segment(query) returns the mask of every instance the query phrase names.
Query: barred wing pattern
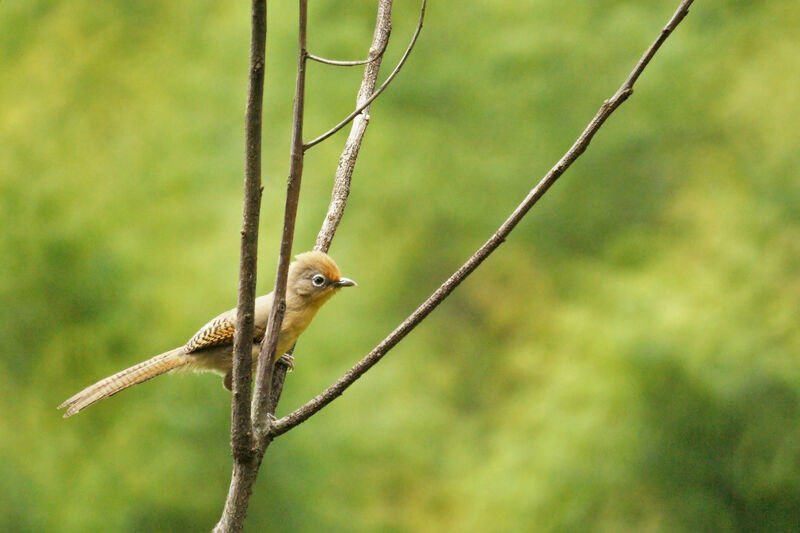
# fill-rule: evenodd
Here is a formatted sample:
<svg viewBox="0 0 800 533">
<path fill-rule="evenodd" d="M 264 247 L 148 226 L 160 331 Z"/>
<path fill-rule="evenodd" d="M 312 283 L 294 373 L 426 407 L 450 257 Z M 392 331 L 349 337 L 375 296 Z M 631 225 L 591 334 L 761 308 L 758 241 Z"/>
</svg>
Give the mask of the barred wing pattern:
<svg viewBox="0 0 800 533">
<path fill-rule="evenodd" d="M 236 309 L 231 309 L 217 316 L 201 328 L 186 344 L 184 348 L 187 354 L 211 347 L 226 344 L 232 344 L 236 323 Z M 255 299 L 254 342 L 260 342 L 264 337 L 271 304 L 271 293 Z"/>
</svg>

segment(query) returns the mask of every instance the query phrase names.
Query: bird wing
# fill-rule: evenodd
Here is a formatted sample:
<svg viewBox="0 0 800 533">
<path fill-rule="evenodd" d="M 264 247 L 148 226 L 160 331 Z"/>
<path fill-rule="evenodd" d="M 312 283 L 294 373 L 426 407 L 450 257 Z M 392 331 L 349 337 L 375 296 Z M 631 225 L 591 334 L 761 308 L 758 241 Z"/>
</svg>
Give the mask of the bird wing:
<svg viewBox="0 0 800 533">
<path fill-rule="evenodd" d="M 217 316 L 201 328 L 185 345 L 185 353 L 191 353 L 210 347 L 226 344 L 232 344 L 236 325 L 236 309 L 231 309 Z M 272 299 L 272 293 L 256 298 L 254 313 L 254 342 L 260 342 L 265 335 Z"/>
<path fill-rule="evenodd" d="M 192 353 L 207 348 L 220 345 L 233 343 L 234 334 L 236 326 L 235 318 L 236 314 L 236 309 L 224 313 L 213 319 L 205 325 L 186 343 L 185 347 L 186 353 Z M 262 341 L 266 329 L 256 324 L 254 334 L 254 342 Z"/>
</svg>

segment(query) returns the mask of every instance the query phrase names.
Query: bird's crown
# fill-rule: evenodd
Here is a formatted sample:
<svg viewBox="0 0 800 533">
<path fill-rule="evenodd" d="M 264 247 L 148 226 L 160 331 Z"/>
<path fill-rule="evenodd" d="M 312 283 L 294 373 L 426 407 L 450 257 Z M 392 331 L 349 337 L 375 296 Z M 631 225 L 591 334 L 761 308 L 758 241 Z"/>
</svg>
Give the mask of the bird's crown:
<svg viewBox="0 0 800 533">
<path fill-rule="evenodd" d="M 310 270 L 320 273 L 326 278 L 331 281 L 338 281 L 341 277 L 341 273 L 338 267 L 332 258 L 323 252 L 319 251 L 311 251 L 299 254 L 295 257 L 296 261 L 291 266 L 292 270 L 295 275 L 299 275 Z"/>
</svg>

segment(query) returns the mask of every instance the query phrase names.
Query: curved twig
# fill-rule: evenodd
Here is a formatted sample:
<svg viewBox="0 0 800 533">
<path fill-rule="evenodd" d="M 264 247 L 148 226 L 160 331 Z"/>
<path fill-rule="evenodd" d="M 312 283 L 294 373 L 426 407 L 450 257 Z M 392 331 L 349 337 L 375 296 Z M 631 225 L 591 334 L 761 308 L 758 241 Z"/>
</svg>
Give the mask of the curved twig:
<svg viewBox="0 0 800 533">
<path fill-rule="evenodd" d="M 382 48 L 374 55 L 370 54 L 371 56 L 364 60 L 347 61 L 333 60 L 328 59 L 309 53 L 306 54 L 308 59 L 324 64 L 335 66 L 354 66 L 368 64 L 373 62 L 381 58 L 386 49 L 388 42 L 388 37 L 383 43 Z"/>
<path fill-rule="evenodd" d="M 656 52 L 687 14 L 693 0 L 683 0 L 654 43 L 649 47 L 626 80 L 613 96 L 604 102 L 594 117 L 572 146 L 558 162 L 532 190 L 499 228 L 478 250 L 400 325 L 368 354 L 330 387 L 301 407 L 272 424 L 270 431 L 273 438 L 285 433 L 303 422 L 337 398 L 350 386 L 421 322 L 430 313 L 503 242 L 523 217 L 555 182 L 588 147 L 593 137 L 611 114 L 633 93 L 633 86 Z"/>
<path fill-rule="evenodd" d="M 307 56 L 308 59 L 324 64 L 335 66 L 354 66 L 366 64 L 374 61 L 377 57 L 372 58 L 364 60 L 345 61 L 337 60 L 332 60 L 320 57 L 309 53 Z"/>
<path fill-rule="evenodd" d="M 384 91 L 395 77 L 402 67 L 413 49 L 423 25 L 426 6 L 426 0 L 423 0 L 421 8 L 419 21 L 414 34 L 405 52 L 395 68 L 377 90 L 361 105 L 356 107 L 354 111 L 334 127 L 318 137 L 308 142 L 303 145 L 303 151 L 307 150 L 331 136 L 343 128 L 366 108 Z"/>
</svg>

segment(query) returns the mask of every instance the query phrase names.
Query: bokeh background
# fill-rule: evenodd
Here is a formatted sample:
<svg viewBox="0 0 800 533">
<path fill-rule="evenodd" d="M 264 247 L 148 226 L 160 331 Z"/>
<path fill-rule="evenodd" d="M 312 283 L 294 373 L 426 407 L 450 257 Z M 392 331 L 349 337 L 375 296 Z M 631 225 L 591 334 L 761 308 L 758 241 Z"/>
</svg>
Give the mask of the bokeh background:
<svg viewBox="0 0 800 533">
<path fill-rule="evenodd" d="M 265 460 L 246 524 L 250 531 L 516 531 L 781 532 L 800 528 L 800 196 L 798 130 L 800 119 L 800 11 L 793 0 L 751 1 L 699 2 L 592 145 L 485 265 L 377 367 L 322 413 L 272 445 Z M 0 3 L 0 508 L 0 531 L 204 531 L 219 517 L 230 476 L 229 397 L 215 375 L 162 377 L 64 421 L 54 407 L 86 384 L 185 341 L 205 320 L 235 304 L 243 170 L 243 120 L 249 32 L 248 2 L 29 2 Z M 344 272 L 361 285 L 330 302 L 301 341 L 279 411 L 295 408 L 329 384 L 388 333 L 487 237 L 573 141 L 605 98 L 613 93 L 677 6 L 677 0 L 432 1 L 418 47 L 390 90 L 374 105 L 346 215 L 331 250 Z M 271 290 L 283 204 L 294 76 L 296 12 L 293 2 L 271 2 L 269 21 L 259 293 Z M 375 1 L 312 1 L 309 44 L 312 52 L 340 59 L 365 57 L 374 21 Z M 308 153 L 294 250 L 310 249 L 324 214 L 344 133 Z M 361 71 L 310 64 L 306 138 L 325 130 L 351 110 Z M 396 2 L 393 37 L 384 70 L 399 58 L 416 23 L 418 2 Z"/>
</svg>

